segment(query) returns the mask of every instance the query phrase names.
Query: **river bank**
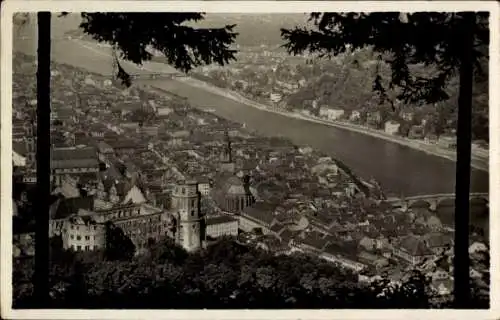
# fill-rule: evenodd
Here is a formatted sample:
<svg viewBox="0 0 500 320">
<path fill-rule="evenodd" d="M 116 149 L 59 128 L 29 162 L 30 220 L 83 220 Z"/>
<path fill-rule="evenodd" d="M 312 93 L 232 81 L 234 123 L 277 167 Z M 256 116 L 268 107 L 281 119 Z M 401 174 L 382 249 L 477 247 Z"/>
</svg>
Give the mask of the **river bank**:
<svg viewBox="0 0 500 320">
<path fill-rule="evenodd" d="M 181 82 L 179 78 L 151 80 L 134 80 L 136 84 L 143 82 L 185 98 L 194 106 L 200 106 L 204 109 L 211 108 L 217 116 L 246 125 L 249 130 L 255 131 L 264 136 L 284 136 L 297 145 L 308 145 L 347 164 L 358 177 L 374 177 L 389 194 L 411 196 L 453 192 L 455 183 L 455 164 L 447 159 L 430 155 L 396 143 L 330 125 L 321 124 L 314 121 L 306 121 L 283 114 L 273 113 L 263 109 L 250 108 L 248 103 L 240 103 L 234 98 L 229 99 L 220 94 L 215 94 L 199 87 L 193 86 L 194 81 L 189 81 L 191 85 Z M 93 44 L 83 45 L 79 42 L 67 40 L 53 42 L 52 57 L 55 62 L 74 66 L 90 72 L 107 76 L 112 74 L 112 61 L 110 52 Z M 475 192 L 489 192 L 489 179 L 487 171 L 473 169 L 471 176 L 471 190 Z M 171 73 L 165 65 L 145 63 L 143 69 L 123 61 L 123 67 L 132 74 L 145 74 L 161 72 Z M 22 41 L 17 44 L 16 50 L 31 55 L 36 55 L 36 41 Z"/>
<path fill-rule="evenodd" d="M 456 152 L 452 150 L 446 150 L 435 145 L 429 144 L 422 141 L 412 140 L 405 138 L 388 134 L 381 131 L 350 123 L 336 121 L 336 122 L 320 119 L 315 117 L 293 112 L 282 111 L 267 105 L 262 104 L 251 100 L 235 92 L 217 87 L 202 81 L 189 77 L 176 79 L 188 85 L 194 86 L 218 95 L 234 100 L 238 102 L 261 110 L 278 114 L 289 117 L 303 120 L 322 124 L 347 130 L 367 135 L 395 143 L 435 156 L 447 159 L 456 163 Z M 471 166 L 476 169 L 487 172 L 489 171 L 488 159 L 484 157 L 480 157 L 476 155 L 472 155 L 472 159 Z"/>
<path fill-rule="evenodd" d="M 447 150 L 435 145 L 429 144 L 422 141 L 412 140 L 405 138 L 388 134 L 385 132 L 346 122 L 333 122 L 302 114 L 290 112 L 274 109 L 270 106 L 249 99 L 236 92 L 227 89 L 223 89 L 201 80 L 188 76 L 176 78 L 176 81 L 181 82 L 189 86 L 195 87 L 232 100 L 239 103 L 256 108 L 263 111 L 279 114 L 286 117 L 298 119 L 338 128 L 366 135 L 387 141 L 423 152 L 430 155 L 435 156 L 456 162 L 456 152 L 452 150 Z M 169 74 L 178 74 L 179 72 L 173 68 L 163 63 L 153 62 L 149 62 L 141 68 L 127 61 L 121 61 L 126 65 L 133 68 L 135 72 L 139 73 L 156 72 L 163 72 Z M 480 156 L 476 154 L 472 154 L 471 167 L 484 172 L 489 172 L 489 164 L 488 157 Z M 84 47 L 102 56 L 111 56 L 106 52 L 102 52 L 103 48 L 93 43 L 84 41 L 75 41 Z"/>
</svg>

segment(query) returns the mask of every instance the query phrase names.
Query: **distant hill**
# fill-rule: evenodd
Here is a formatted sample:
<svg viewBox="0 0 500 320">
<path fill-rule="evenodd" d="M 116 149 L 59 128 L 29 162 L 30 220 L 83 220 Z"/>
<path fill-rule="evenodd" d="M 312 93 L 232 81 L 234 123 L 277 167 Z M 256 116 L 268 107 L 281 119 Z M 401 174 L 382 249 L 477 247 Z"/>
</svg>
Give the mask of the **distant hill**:
<svg viewBox="0 0 500 320">
<path fill-rule="evenodd" d="M 303 25 L 307 22 L 308 14 L 231 14 L 209 13 L 205 15 L 205 20 L 192 25 L 200 27 L 211 27 L 215 28 L 235 24 L 237 25 L 235 31 L 239 33 L 235 43 L 244 46 L 258 46 L 262 45 L 273 46 L 279 46 L 283 44 L 280 31 L 281 28 L 291 28 L 295 26 Z M 83 31 L 78 28 L 80 20 L 80 16 L 76 14 L 72 14 L 62 18 L 54 18 L 52 24 L 53 36 L 60 35 L 83 36 Z"/>
<path fill-rule="evenodd" d="M 281 37 L 280 28 L 292 28 L 295 26 L 302 26 L 307 23 L 308 15 L 300 13 L 292 14 L 207 14 L 206 19 L 197 25 L 203 26 L 216 27 L 229 24 L 237 24 L 235 31 L 239 33 L 235 43 L 244 46 L 257 46 L 261 45 L 274 46 L 279 46 L 284 43 Z"/>
</svg>

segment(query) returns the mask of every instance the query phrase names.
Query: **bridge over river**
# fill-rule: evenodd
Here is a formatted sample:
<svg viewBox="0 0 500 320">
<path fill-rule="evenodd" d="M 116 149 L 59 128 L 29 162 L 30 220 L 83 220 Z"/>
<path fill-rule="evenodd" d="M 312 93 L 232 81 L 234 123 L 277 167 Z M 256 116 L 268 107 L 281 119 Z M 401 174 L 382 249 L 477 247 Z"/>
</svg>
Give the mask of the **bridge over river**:
<svg viewBox="0 0 500 320">
<path fill-rule="evenodd" d="M 444 193 L 440 194 L 423 195 L 401 198 L 391 198 L 387 199 L 387 202 L 394 205 L 401 205 L 402 209 L 405 210 L 414 206 L 418 203 L 424 203 L 428 205 L 430 210 L 436 210 L 440 205 L 447 204 L 448 200 L 455 199 L 455 194 L 451 193 Z M 489 207 L 489 193 L 484 193 L 474 192 L 469 195 L 471 201 L 474 202 L 484 203 L 485 205 Z"/>
</svg>

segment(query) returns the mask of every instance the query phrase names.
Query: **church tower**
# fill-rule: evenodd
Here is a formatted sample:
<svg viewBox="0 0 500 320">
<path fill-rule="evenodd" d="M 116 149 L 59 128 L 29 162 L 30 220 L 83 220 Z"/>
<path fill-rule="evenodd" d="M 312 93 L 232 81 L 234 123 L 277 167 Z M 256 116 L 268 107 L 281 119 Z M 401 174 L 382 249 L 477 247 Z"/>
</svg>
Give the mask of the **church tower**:
<svg viewBox="0 0 500 320">
<path fill-rule="evenodd" d="M 198 190 L 198 183 L 194 181 L 180 182 L 174 189 L 172 195 L 172 206 L 177 223 L 177 227 L 175 233 L 175 242 L 180 245 L 189 252 L 195 251 L 201 248 L 202 242 L 202 218 L 200 212 L 200 194 Z"/>
<path fill-rule="evenodd" d="M 226 144 L 225 145 L 223 152 L 221 156 L 221 171 L 224 172 L 234 173 L 235 171 L 235 165 L 232 159 L 232 151 L 231 142 L 227 130 L 225 130 L 224 135 Z"/>
</svg>

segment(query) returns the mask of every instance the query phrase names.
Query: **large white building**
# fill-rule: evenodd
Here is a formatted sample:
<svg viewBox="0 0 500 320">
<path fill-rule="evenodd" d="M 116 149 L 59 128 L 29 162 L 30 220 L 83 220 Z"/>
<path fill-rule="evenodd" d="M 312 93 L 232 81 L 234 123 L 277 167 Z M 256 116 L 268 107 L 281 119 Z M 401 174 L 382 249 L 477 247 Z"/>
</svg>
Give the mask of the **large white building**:
<svg viewBox="0 0 500 320">
<path fill-rule="evenodd" d="M 438 143 L 441 147 L 446 148 L 452 149 L 456 147 L 457 143 L 457 139 L 456 136 L 448 135 L 441 135 L 438 140 Z"/>
<path fill-rule="evenodd" d="M 282 95 L 278 93 L 270 93 L 270 98 L 271 102 L 272 102 L 276 103 L 281 101 L 282 97 Z"/>
<path fill-rule="evenodd" d="M 400 127 L 400 123 L 399 123 L 395 121 L 389 120 L 390 121 L 386 121 L 384 125 L 384 132 L 393 135 L 395 135 L 400 132 L 399 131 Z"/>
<path fill-rule="evenodd" d="M 238 224 L 239 226 L 238 220 L 230 216 L 224 215 L 219 216 L 207 217 L 205 221 L 206 229 L 206 234 L 207 238 L 216 238 L 226 236 L 238 236 Z"/>
<path fill-rule="evenodd" d="M 361 113 L 359 111 L 355 110 L 353 110 L 349 118 L 350 121 L 356 121 L 360 119 L 361 117 Z"/>
<path fill-rule="evenodd" d="M 99 172 L 99 164 L 97 150 L 91 147 L 77 148 L 79 147 L 72 147 L 68 148 L 54 148 L 51 152 L 51 167 L 53 180 L 57 186 L 61 183 L 63 177 L 67 175 L 83 174 L 90 173 L 95 173 Z"/>
<path fill-rule="evenodd" d="M 322 106 L 321 108 L 320 106 L 319 113 L 320 117 L 327 118 L 325 119 L 332 120 L 337 120 L 344 115 L 345 111 L 346 110 L 340 109 L 336 109 L 324 106 Z"/>
</svg>

